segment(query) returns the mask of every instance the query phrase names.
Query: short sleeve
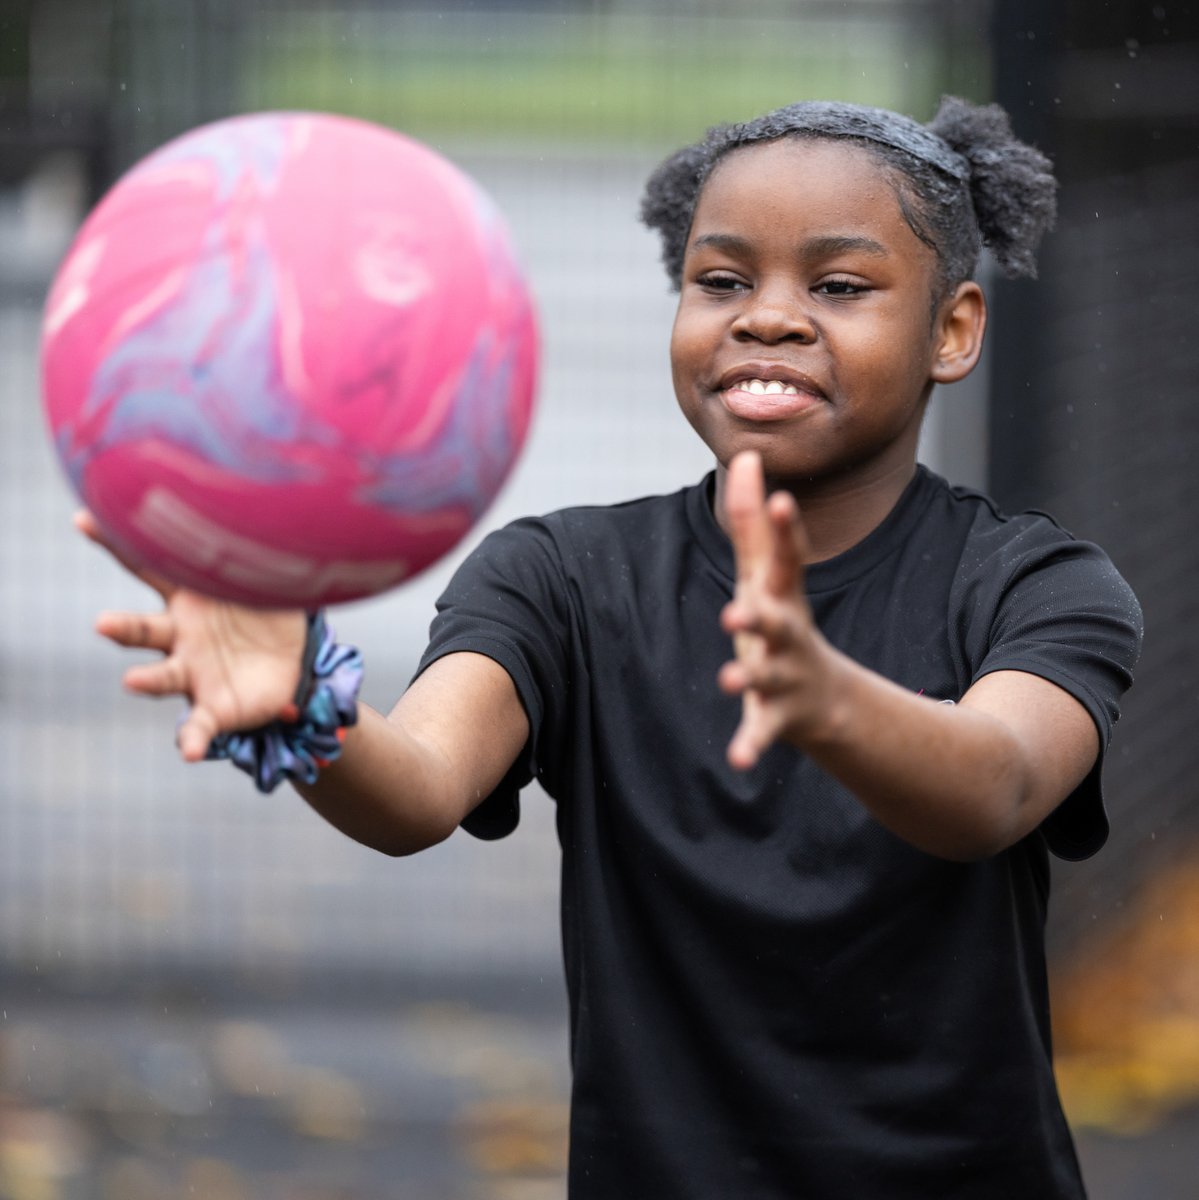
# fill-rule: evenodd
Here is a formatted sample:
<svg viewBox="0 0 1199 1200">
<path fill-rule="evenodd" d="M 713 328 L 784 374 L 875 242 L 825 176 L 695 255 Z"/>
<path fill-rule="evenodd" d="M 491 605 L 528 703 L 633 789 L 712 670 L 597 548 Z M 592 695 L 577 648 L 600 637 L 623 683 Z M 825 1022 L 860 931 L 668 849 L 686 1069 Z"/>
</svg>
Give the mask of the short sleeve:
<svg viewBox="0 0 1199 1200">
<path fill-rule="evenodd" d="M 1046 517 L 1032 515 L 1012 521 L 981 540 L 967 574 L 968 650 L 972 679 L 1001 670 L 1017 670 L 1037 675 L 1059 686 L 1080 702 L 1094 720 L 1100 739 L 1100 756 L 1090 775 L 1045 821 L 1041 829 L 1051 850 L 1060 858 L 1076 860 L 1092 856 L 1105 843 L 1109 828 L 1102 793 L 1102 762 L 1119 715 L 1122 696 L 1131 684 L 1142 641 L 1142 613 L 1136 597 L 1105 554 L 1092 543 L 1073 539 Z"/>
<path fill-rule="evenodd" d="M 553 536 L 544 520 L 526 519 L 488 535 L 459 568 L 437 602 L 437 614 L 431 625 L 429 643 L 418 665 L 417 676 L 438 659 L 452 653 L 467 651 L 482 654 L 496 661 L 510 675 L 530 725 L 529 741 L 499 786 L 463 822 L 463 829 L 488 841 L 508 835 L 519 823 L 519 792 L 538 772 L 539 750 L 556 741 L 568 690 L 570 623 L 566 588 Z"/>
</svg>

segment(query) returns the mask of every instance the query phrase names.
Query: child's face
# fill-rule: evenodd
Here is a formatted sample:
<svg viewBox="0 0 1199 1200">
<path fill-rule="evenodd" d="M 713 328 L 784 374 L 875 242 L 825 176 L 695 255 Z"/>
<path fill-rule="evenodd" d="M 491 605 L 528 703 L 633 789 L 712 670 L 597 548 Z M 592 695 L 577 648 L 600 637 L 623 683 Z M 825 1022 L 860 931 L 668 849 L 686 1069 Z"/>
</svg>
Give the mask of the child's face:
<svg viewBox="0 0 1199 1200">
<path fill-rule="evenodd" d="M 681 409 L 724 468 L 740 449 L 758 449 L 771 482 L 803 486 L 835 479 L 865 482 L 911 468 L 939 345 L 938 322 L 932 317 L 936 259 L 905 222 L 892 184 L 868 152 L 834 141 L 782 140 L 732 152 L 713 172 L 699 198 L 684 261 L 680 298 L 671 343 L 674 386 Z"/>
</svg>

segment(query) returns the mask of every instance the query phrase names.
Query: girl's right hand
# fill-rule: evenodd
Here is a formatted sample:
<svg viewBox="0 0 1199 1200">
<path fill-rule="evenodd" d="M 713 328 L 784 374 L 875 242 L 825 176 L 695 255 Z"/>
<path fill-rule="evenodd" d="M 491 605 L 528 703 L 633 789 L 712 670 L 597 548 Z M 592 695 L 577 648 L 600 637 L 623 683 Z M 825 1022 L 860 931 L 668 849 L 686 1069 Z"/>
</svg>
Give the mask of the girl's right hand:
<svg viewBox="0 0 1199 1200">
<path fill-rule="evenodd" d="M 96 631 L 121 646 L 156 650 L 164 656 L 160 661 L 128 668 L 123 677 L 124 686 L 131 691 L 152 696 L 184 695 L 192 706 L 176 736 L 184 760 L 202 760 L 214 735 L 255 728 L 278 718 L 295 718 L 294 700 L 299 682 L 307 629 L 306 614 L 300 610 L 264 610 L 223 602 L 172 584 L 160 576 L 125 559 L 107 539 L 93 515 L 86 511 L 76 514 L 75 527 L 158 593 L 164 604 L 162 612 L 103 612 L 96 618 Z"/>
</svg>

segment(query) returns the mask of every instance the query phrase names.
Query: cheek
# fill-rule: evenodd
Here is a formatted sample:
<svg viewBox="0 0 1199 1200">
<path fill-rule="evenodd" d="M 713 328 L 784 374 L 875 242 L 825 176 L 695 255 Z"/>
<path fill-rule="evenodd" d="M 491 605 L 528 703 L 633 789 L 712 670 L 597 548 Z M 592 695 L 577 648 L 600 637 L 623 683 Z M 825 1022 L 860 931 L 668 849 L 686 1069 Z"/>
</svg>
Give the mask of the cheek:
<svg viewBox="0 0 1199 1200">
<path fill-rule="evenodd" d="M 841 345 L 842 354 L 838 355 L 841 369 L 862 382 L 887 392 L 897 387 L 910 388 L 922 386 L 930 375 L 932 352 L 925 330 L 912 328 L 896 332 L 863 334 L 852 346 Z"/>
<path fill-rule="evenodd" d="M 676 319 L 671 332 L 669 347 L 671 371 L 676 387 L 682 386 L 692 380 L 697 364 L 697 346 L 692 323 Z"/>
</svg>

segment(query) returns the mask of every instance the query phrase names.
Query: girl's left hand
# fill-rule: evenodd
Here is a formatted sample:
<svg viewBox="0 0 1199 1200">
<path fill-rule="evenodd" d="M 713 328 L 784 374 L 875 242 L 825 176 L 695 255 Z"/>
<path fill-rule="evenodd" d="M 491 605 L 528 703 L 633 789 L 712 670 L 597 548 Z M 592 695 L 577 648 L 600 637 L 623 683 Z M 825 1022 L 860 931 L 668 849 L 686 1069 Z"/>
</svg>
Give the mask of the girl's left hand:
<svg viewBox="0 0 1199 1200">
<path fill-rule="evenodd" d="M 798 507 L 792 495 L 779 491 L 766 498 L 761 458 L 754 452 L 742 452 L 729 463 L 723 499 L 736 561 L 737 578 L 734 599 L 722 610 L 722 627 L 733 636 L 737 656 L 719 671 L 719 684 L 725 692 L 743 695 L 742 719 L 728 747 L 728 760 L 735 768 L 752 768 L 766 748 L 779 739 L 800 743 L 825 715 L 830 649 L 816 628 L 802 586 L 808 545 Z"/>
</svg>

